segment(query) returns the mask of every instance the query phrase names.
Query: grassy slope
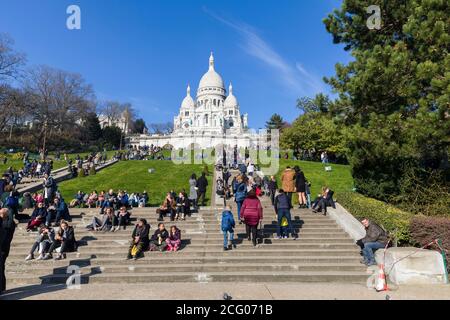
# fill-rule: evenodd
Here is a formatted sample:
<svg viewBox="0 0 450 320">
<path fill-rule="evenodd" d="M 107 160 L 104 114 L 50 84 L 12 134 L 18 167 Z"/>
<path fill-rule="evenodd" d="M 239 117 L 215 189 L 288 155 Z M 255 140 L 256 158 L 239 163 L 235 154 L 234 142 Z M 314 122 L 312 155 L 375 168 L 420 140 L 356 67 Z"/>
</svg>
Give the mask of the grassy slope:
<svg viewBox="0 0 450 320">
<path fill-rule="evenodd" d="M 84 177 L 80 177 L 76 179 L 60 183 L 59 187 L 65 199 L 70 202 L 79 189 L 87 193 L 97 189 L 98 192 L 112 188 L 116 191 L 120 189 L 125 190 L 130 194 L 133 192 L 142 192 L 145 190 L 150 194 L 150 201 L 152 206 L 159 206 L 162 202 L 167 192 L 173 189 L 177 192 L 184 188 L 189 194 L 189 179 L 192 173 L 201 174 L 203 167 L 202 165 L 176 165 L 170 161 L 123 161 L 111 167 L 101 171 L 94 176 Z M 211 194 L 212 176 L 208 177 L 209 184 L 207 194 L 207 199 L 209 199 Z M 153 167 L 156 171 L 152 175 L 147 171 Z M 208 170 L 212 172 L 212 167 Z"/>
<path fill-rule="evenodd" d="M 16 170 L 23 168 L 23 164 L 22 160 L 12 160 L 12 156 L 8 154 L 8 160 L 6 165 L 3 164 L 3 162 L 4 154 L 0 155 L 0 173 L 6 172 L 5 171 L 11 166 Z M 54 160 L 54 167 L 53 165 L 54 170 L 67 166 L 67 162 L 63 160 L 62 161 L 58 161 Z M 75 159 L 77 155 L 81 155 L 79 156 L 83 158 L 90 153 L 79 153 L 75 154 L 68 154 L 68 158 Z M 108 151 L 107 154 L 108 159 L 109 159 L 114 155 L 115 151 Z M 54 155 L 52 152 L 49 156 L 49 159 L 54 159 Z M 33 155 L 30 159 L 34 159 L 34 157 L 38 157 L 37 155 Z M 61 154 L 61 158 L 63 158 L 63 154 Z"/>
<path fill-rule="evenodd" d="M 324 168 L 325 164 L 314 162 L 300 161 L 280 159 L 280 170 L 276 177 L 280 188 L 281 186 L 281 176 L 283 171 L 287 166 L 291 166 L 293 168 L 296 164 L 302 169 L 305 174 L 305 176 L 311 183 L 311 195 L 314 200 L 316 195 L 320 193 L 322 186 L 328 186 L 336 192 L 352 191 L 353 185 L 353 180 L 351 174 L 350 167 L 345 165 L 328 164 L 332 167 L 332 172 L 326 172 Z M 292 197 L 296 199 L 294 203 L 297 203 L 297 197 Z"/>
</svg>

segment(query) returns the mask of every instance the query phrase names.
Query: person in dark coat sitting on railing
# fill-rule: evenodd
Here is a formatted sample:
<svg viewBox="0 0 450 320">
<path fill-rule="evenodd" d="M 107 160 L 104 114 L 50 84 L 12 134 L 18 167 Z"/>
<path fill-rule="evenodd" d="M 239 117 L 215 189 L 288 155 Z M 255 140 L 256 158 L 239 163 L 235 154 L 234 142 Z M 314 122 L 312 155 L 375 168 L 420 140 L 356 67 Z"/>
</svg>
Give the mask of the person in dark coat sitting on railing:
<svg viewBox="0 0 450 320">
<path fill-rule="evenodd" d="M 366 233 L 365 237 L 357 241 L 357 244 L 361 246 L 364 259 L 360 261 L 362 264 L 366 264 L 368 266 L 376 265 L 374 253 L 377 250 L 386 247 L 389 241 L 387 233 L 380 226 L 366 218 L 360 220 L 362 225 L 365 227 Z"/>
<path fill-rule="evenodd" d="M 133 259 L 136 260 L 142 256 L 144 251 L 148 250 L 149 244 L 149 236 L 150 226 L 145 219 L 140 219 L 137 224 L 133 231 L 132 235 L 132 239 L 128 253 L 127 260 Z"/>
</svg>

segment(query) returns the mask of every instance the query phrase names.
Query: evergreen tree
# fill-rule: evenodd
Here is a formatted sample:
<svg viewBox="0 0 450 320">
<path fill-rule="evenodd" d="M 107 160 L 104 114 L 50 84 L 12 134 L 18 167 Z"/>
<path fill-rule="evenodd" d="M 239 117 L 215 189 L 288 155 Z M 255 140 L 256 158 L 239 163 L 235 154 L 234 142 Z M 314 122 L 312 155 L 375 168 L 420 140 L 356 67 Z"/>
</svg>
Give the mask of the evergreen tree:
<svg viewBox="0 0 450 320">
<path fill-rule="evenodd" d="M 284 128 L 285 126 L 285 122 L 282 117 L 278 114 L 275 114 L 271 116 L 271 118 L 266 123 L 266 129 L 269 130 L 276 129 L 280 130 Z"/>
<path fill-rule="evenodd" d="M 449 50 L 450 2 L 443 0 L 403 0 L 399 1 L 365 0 L 344 0 L 341 8 L 335 11 L 324 20 L 327 29 L 333 36 L 335 43 L 344 45 L 346 50 L 350 50 L 354 60 L 345 65 L 341 64 L 336 65 L 336 75 L 326 80 L 340 96 L 329 109 L 345 127 L 345 134 L 348 150 L 348 157 L 351 164 L 356 186 L 360 191 L 383 200 L 390 200 L 414 193 L 414 185 L 406 181 L 406 172 L 414 172 L 416 184 L 426 184 L 428 175 L 435 172 L 441 178 L 440 187 L 448 190 L 449 170 L 448 162 L 450 123 L 448 116 L 450 101 L 450 61 Z M 381 9 L 381 30 L 369 30 L 366 23 L 370 15 L 365 10 L 370 5 L 379 5 Z"/>
</svg>

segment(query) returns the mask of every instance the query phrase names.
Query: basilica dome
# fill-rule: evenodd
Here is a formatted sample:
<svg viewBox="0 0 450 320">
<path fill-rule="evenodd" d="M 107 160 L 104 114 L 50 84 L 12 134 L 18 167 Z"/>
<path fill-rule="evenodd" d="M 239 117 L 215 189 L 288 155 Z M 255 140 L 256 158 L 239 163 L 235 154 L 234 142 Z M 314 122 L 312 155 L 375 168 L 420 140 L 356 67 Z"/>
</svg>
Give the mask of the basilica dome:
<svg viewBox="0 0 450 320">
<path fill-rule="evenodd" d="M 221 76 L 215 71 L 214 66 L 214 58 L 212 52 L 211 54 L 208 72 L 201 78 L 198 90 L 200 92 L 199 93 L 208 88 L 219 88 L 225 91 L 224 81 L 223 80 Z"/>
<path fill-rule="evenodd" d="M 233 108 L 238 106 L 238 102 L 236 97 L 234 96 L 233 92 L 233 88 L 231 84 L 230 83 L 229 90 L 229 94 L 227 98 L 226 99 L 224 104 L 225 108 Z"/>
<path fill-rule="evenodd" d="M 187 94 L 182 103 L 181 108 L 184 109 L 188 109 L 193 108 L 195 107 L 195 103 L 193 99 L 190 94 L 190 92 L 191 90 L 189 85 L 188 84 L 187 90 Z"/>
</svg>

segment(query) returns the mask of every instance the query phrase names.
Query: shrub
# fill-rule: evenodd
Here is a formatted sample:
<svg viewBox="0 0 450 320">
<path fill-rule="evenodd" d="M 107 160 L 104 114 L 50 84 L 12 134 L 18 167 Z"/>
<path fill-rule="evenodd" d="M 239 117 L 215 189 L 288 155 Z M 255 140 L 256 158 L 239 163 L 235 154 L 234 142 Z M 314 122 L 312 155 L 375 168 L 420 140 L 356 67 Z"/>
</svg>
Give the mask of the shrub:
<svg viewBox="0 0 450 320">
<path fill-rule="evenodd" d="M 450 218 L 446 217 L 433 217 L 417 216 L 412 219 L 410 227 L 411 233 L 411 244 L 422 247 L 437 239 L 442 241 L 443 248 L 446 253 L 447 257 L 447 262 L 450 252 Z M 437 245 L 433 245 L 429 248 L 441 251 Z M 447 263 L 448 269 L 450 267 Z"/>
<path fill-rule="evenodd" d="M 78 175 L 80 177 L 85 177 L 86 176 L 84 168 L 83 168 L 79 170 Z"/>
<path fill-rule="evenodd" d="M 358 219 L 366 217 L 383 227 L 390 235 L 394 237 L 394 241 L 401 245 L 409 243 L 410 239 L 410 222 L 413 215 L 381 201 L 370 198 L 357 193 L 347 192 L 337 193 L 337 201 Z"/>
<path fill-rule="evenodd" d="M 92 166 L 89 171 L 89 175 L 95 175 L 96 174 L 96 170 L 94 166 Z"/>
</svg>

